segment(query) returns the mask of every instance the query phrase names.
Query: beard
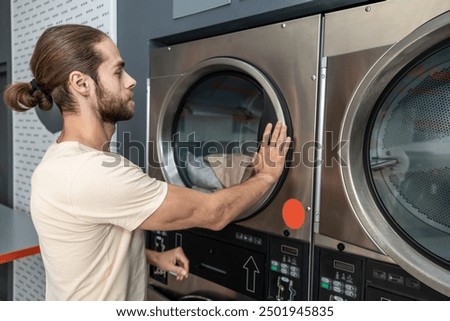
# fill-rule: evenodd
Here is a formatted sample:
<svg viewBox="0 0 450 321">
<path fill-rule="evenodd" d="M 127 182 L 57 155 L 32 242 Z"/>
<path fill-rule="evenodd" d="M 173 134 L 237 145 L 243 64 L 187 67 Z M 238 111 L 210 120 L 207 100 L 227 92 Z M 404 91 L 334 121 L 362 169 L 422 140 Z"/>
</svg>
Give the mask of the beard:
<svg viewBox="0 0 450 321">
<path fill-rule="evenodd" d="M 129 98 L 123 98 L 116 96 L 114 96 L 110 93 L 106 92 L 106 90 L 99 84 L 96 89 L 97 93 L 98 109 L 100 115 L 103 121 L 107 123 L 112 123 L 114 124 L 119 121 L 123 121 L 131 119 L 135 113 L 134 106 L 134 102 Z"/>
</svg>

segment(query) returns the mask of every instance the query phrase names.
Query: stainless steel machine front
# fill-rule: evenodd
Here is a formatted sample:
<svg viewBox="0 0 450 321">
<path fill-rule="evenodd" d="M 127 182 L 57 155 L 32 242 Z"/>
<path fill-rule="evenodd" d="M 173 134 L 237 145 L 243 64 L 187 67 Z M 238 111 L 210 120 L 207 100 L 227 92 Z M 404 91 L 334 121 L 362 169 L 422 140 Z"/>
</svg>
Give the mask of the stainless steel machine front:
<svg viewBox="0 0 450 321">
<path fill-rule="evenodd" d="M 324 99 L 319 110 L 323 148 L 322 166 L 320 170 L 320 187 L 316 193 L 315 258 L 319 261 L 316 277 L 316 299 L 349 300 L 406 299 L 447 299 L 450 295 L 450 78 L 450 1 L 392 0 L 327 14 L 324 21 L 324 43 L 322 65 Z"/>
<path fill-rule="evenodd" d="M 267 123 L 279 120 L 288 124 L 293 141 L 293 148 L 283 176 L 278 185 L 252 209 L 243 215 L 239 224 L 258 230 L 308 241 L 310 236 L 310 216 L 308 212 L 312 205 L 313 157 L 314 147 L 316 101 L 320 16 L 316 16 L 287 22 L 161 48 L 153 51 L 151 57 L 150 94 L 150 141 L 155 143 L 155 150 L 151 150 L 150 175 L 172 183 L 209 192 L 238 183 L 247 178 L 246 165 L 260 142 L 262 131 Z M 299 201 L 307 212 L 303 228 L 289 229 L 282 217 L 283 205 L 292 198 Z"/>
<path fill-rule="evenodd" d="M 308 261 L 312 224 L 311 210 L 313 199 L 314 159 L 318 72 L 321 16 L 316 15 L 299 19 L 156 49 L 150 53 L 150 123 L 149 138 L 156 148 L 150 150 L 150 176 L 208 193 L 242 182 L 252 175 L 249 162 L 258 148 L 264 128 L 268 122 L 282 121 L 286 123 L 293 141 L 282 177 L 267 195 L 262 195 L 262 200 L 225 230 L 225 234 L 202 231 L 181 231 L 176 234 L 154 232 L 149 245 L 157 248 L 161 242 L 174 246 L 182 244 L 190 259 L 193 274 L 222 285 L 250 298 L 259 299 L 306 299 L 308 295 Z M 194 250 L 192 243 L 193 238 L 204 245 Z M 172 284 L 169 277 L 160 282 Z"/>
</svg>

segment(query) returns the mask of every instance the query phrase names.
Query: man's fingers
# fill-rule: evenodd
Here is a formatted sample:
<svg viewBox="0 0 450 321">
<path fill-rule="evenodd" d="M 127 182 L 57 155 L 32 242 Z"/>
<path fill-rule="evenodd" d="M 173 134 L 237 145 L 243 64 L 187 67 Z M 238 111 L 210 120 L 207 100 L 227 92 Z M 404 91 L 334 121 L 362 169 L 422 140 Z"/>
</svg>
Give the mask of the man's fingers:
<svg viewBox="0 0 450 321">
<path fill-rule="evenodd" d="M 279 121 L 278 121 L 275 126 L 275 127 L 272 132 L 273 125 L 270 123 L 267 124 L 262 138 L 262 145 L 264 146 L 271 145 L 275 145 L 279 146 L 285 141 L 286 137 L 287 126 L 281 122 Z"/>
<path fill-rule="evenodd" d="M 277 123 L 272 133 L 271 139 L 270 141 L 270 145 L 280 144 L 279 143 L 279 139 L 280 133 L 282 130 L 282 126 L 284 125 L 280 122 L 277 122 Z"/>
<path fill-rule="evenodd" d="M 262 146 L 267 146 L 270 142 L 270 137 L 272 130 L 272 124 L 270 123 L 269 122 L 266 126 L 265 130 L 263 134 L 262 141 Z"/>
<path fill-rule="evenodd" d="M 187 278 L 188 274 L 188 272 L 182 268 L 180 267 L 181 268 L 177 268 L 176 274 L 177 272 L 177 278 L 178 280 L 182 280 L 183 278 Z"/>
<path fill-rule="evenodd" d="M 287 134 L 287 126 L 283 124 L 281 124 L 276 143 L 276 144 L 279 148 L 281 152 L 283 148 L 284 148 Z"/>
<path fill-rule="evenodd" d="M 289 150 L 291 143 L 291 137 L 286 137 L 286 138 L 282 145 L 282 152 L 284 157 L 286 156 Z"/>
</svg>

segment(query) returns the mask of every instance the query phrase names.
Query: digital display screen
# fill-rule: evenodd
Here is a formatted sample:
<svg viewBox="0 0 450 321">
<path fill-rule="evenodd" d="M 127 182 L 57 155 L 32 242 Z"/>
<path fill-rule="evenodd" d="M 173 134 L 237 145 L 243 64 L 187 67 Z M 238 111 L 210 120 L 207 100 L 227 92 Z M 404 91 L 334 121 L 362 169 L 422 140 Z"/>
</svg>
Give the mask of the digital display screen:
<svg viewBox="0 0 450 321">
<path fill-rule="evenodd" d="M 298 249 L 296 248 L 284 245 L 281 245 L 281 252 L 286 253 L 284 254 L 289 254 L 294 256 L 298 256 Z"/>
<path fill-rule="evenodd" d="M 352 264 L 351 264 L 344 262 L 336 260 L 334 260 L 334 268 L 351 273 L 354 273 L 355 271 L 355 266 Z"/>
</svg>

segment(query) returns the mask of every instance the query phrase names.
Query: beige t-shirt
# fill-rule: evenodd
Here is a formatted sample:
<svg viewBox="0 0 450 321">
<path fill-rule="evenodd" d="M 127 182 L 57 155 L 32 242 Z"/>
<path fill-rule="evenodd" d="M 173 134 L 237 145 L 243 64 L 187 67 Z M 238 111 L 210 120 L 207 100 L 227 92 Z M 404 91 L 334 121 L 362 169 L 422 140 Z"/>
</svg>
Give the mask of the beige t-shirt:
<svg viewBox="0 0 450 321">
<path fill-rule="evenodd" d="M 144 251 L 145 245 L 144 232 L 137 227 L 160 206 L 167 194 L 167 184 L 149 177 L 138 167 L 117 154 L 101 152 L 76 142 L 65 142 L 51 145 L 33 174 L 31 186 L 31 215 L 38 234 L 46 276 L 46 300 L 144 300 L 146 295 L 147 265 Z"/>
</svg>

